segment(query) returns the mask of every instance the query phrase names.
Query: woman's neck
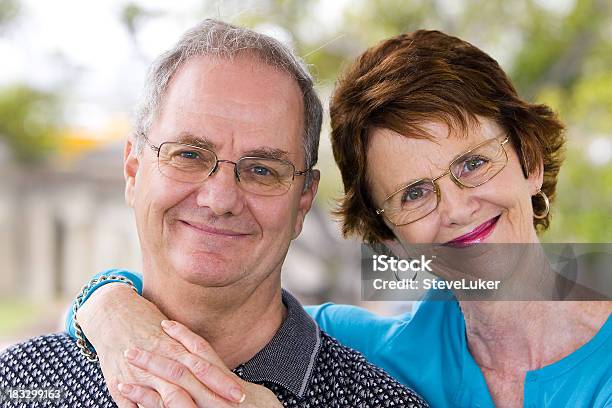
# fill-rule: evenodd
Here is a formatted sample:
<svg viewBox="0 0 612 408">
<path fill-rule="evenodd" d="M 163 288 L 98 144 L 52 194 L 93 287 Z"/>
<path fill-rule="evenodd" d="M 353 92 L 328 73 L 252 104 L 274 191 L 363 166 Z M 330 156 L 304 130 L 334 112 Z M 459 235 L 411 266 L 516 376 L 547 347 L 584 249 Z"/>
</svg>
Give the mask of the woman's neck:
<svg viewBox="0 0 612 408">
<path fill-rule="evenodd" d="M 478 365 L 483 369 L 501 373 L 517 373 L 521 376 L 527 371 L 543 367 L 557 361 L 570 354 L 590 340 L 604 324 L 612 311 L 612 302 L 576 302 L 566 301 L 562 302 L 544 301 L 460 301 L 460 305 L 465 318 L 467 342 L 470 351 Z"/>
</svg>

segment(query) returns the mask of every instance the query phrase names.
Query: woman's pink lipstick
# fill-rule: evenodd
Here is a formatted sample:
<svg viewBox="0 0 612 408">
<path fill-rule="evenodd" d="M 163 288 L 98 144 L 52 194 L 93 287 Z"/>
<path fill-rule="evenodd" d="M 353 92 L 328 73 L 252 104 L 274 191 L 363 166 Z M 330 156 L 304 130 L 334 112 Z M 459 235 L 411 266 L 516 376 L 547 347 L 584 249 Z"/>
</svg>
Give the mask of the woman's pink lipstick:
<svg viewBox="0 0 612 408">
<path fill-rule="evenodd" d="M 468 246 L 482 241 L 490 235 L 493 231 L 498 220 L 499 220 L 500 216 L 491 219 L 480 225 L 473 230 L 466 234 L 460 236 L 444 244 L 444 245 L 459 248 Z"/>
</svg>

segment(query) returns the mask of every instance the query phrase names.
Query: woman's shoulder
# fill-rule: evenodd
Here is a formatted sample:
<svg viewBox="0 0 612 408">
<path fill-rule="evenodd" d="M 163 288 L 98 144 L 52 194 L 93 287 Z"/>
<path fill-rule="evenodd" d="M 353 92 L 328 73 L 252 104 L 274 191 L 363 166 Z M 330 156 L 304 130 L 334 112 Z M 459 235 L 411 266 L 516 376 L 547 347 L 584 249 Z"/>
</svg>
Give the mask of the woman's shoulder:
<svg viewBox="0 0 612 408">
<path fill-rule="evenodd" d="M 391 310 L 398 312 L 389 314 L 388 306 L 384 315 L 377 313 L 378 308 L 375 301 L 373 311 L 359 306 L 333 303 L 329 302 L 319 305 L 305 306 L 306 311 L 324 330 L 331 329 L 357 329 L 365 327 L 371 330 L 377 328 L 381 330 L 413 327 L 425 324 L 430 327 L 436 320 L 445 321 L 455 320 L 459 324 L 463 319 L 459 306 L 454 298 L 448 298 L 435 293 L 429 293 L 420 301 L 410 302 L 385 302 L 379 302 L 382 306 L 387 306 L 392 303 Z"/>
<path fill-rule="evenodd" d="M 314 320 L 325 330 L 329 328 L 346 326 L 347 328 L 356 326 L 366 326 L 370 328 L 374 326 L 381 327 L 390 326 L 409 322 L 412 318 L 411 306 L 406 306 L 408 310 L 400 314 L 389 316 L 383 316 L 365 308 L 353 305 L 339 304 L 329 302 L 320 305 L 306 306 L 305 309 Z"/>
</svg>

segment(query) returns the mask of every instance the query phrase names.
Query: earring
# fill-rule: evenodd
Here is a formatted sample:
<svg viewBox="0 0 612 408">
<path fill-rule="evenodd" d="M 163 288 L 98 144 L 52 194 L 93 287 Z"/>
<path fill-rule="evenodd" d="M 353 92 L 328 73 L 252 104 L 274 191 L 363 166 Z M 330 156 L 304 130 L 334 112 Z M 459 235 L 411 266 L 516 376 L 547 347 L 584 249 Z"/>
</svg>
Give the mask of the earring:
<svg viewBox="0 0 612 408">
<path fill-rule="evenodd" d="M 536 194 L 536 195 L 540 195 L 543 199 L 545 204 L 545 211 L 541 214 L 535 214 L 534 212 L 534 218 L 538 219 L 542 219 L 546 217 L 549 213 L 550 209 L 550 204 L 549 199 L 546 194 L 543 191 L 539 190 Z"/>
</svg>

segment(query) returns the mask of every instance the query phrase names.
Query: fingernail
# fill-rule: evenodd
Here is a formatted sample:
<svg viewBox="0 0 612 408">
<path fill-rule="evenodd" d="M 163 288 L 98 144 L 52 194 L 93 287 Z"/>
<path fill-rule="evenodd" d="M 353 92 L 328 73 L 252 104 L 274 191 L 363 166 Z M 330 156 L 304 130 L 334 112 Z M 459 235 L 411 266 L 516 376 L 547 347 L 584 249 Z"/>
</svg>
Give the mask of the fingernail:
<svg viewBox="0 0 612 408">
<path fill-rule="evenodd" d="M 124 352 L 124 358 L 125 356 L 128 360 L 132 360 L 136 359 L 139 353 L 139 350 L 136 348 L 129 348 L 131 349 L 126 349 Z"/>
<path fill-rule="evenodd" d="M 234 401 L 240 403 L 244 402 L 246 398 L 246 394 L 241 391 L 241 390 L 237 388 L 234 388 L 230 390 L 230 395 Z"/>
<path fill-rule="evenodd" d="M 133 390 L 134 387 L 133 386 L 129 384 L 119 383 L 118 386 L 119 391 L 123 394 L 130 394 Z"/>
<path fill-rule="evenodd" d="M 168 320 L 164 320 L 161 322 L 161 326 L 165 329 L 170 329 L 176 325 L 176 322 Z"/>
</svg>

